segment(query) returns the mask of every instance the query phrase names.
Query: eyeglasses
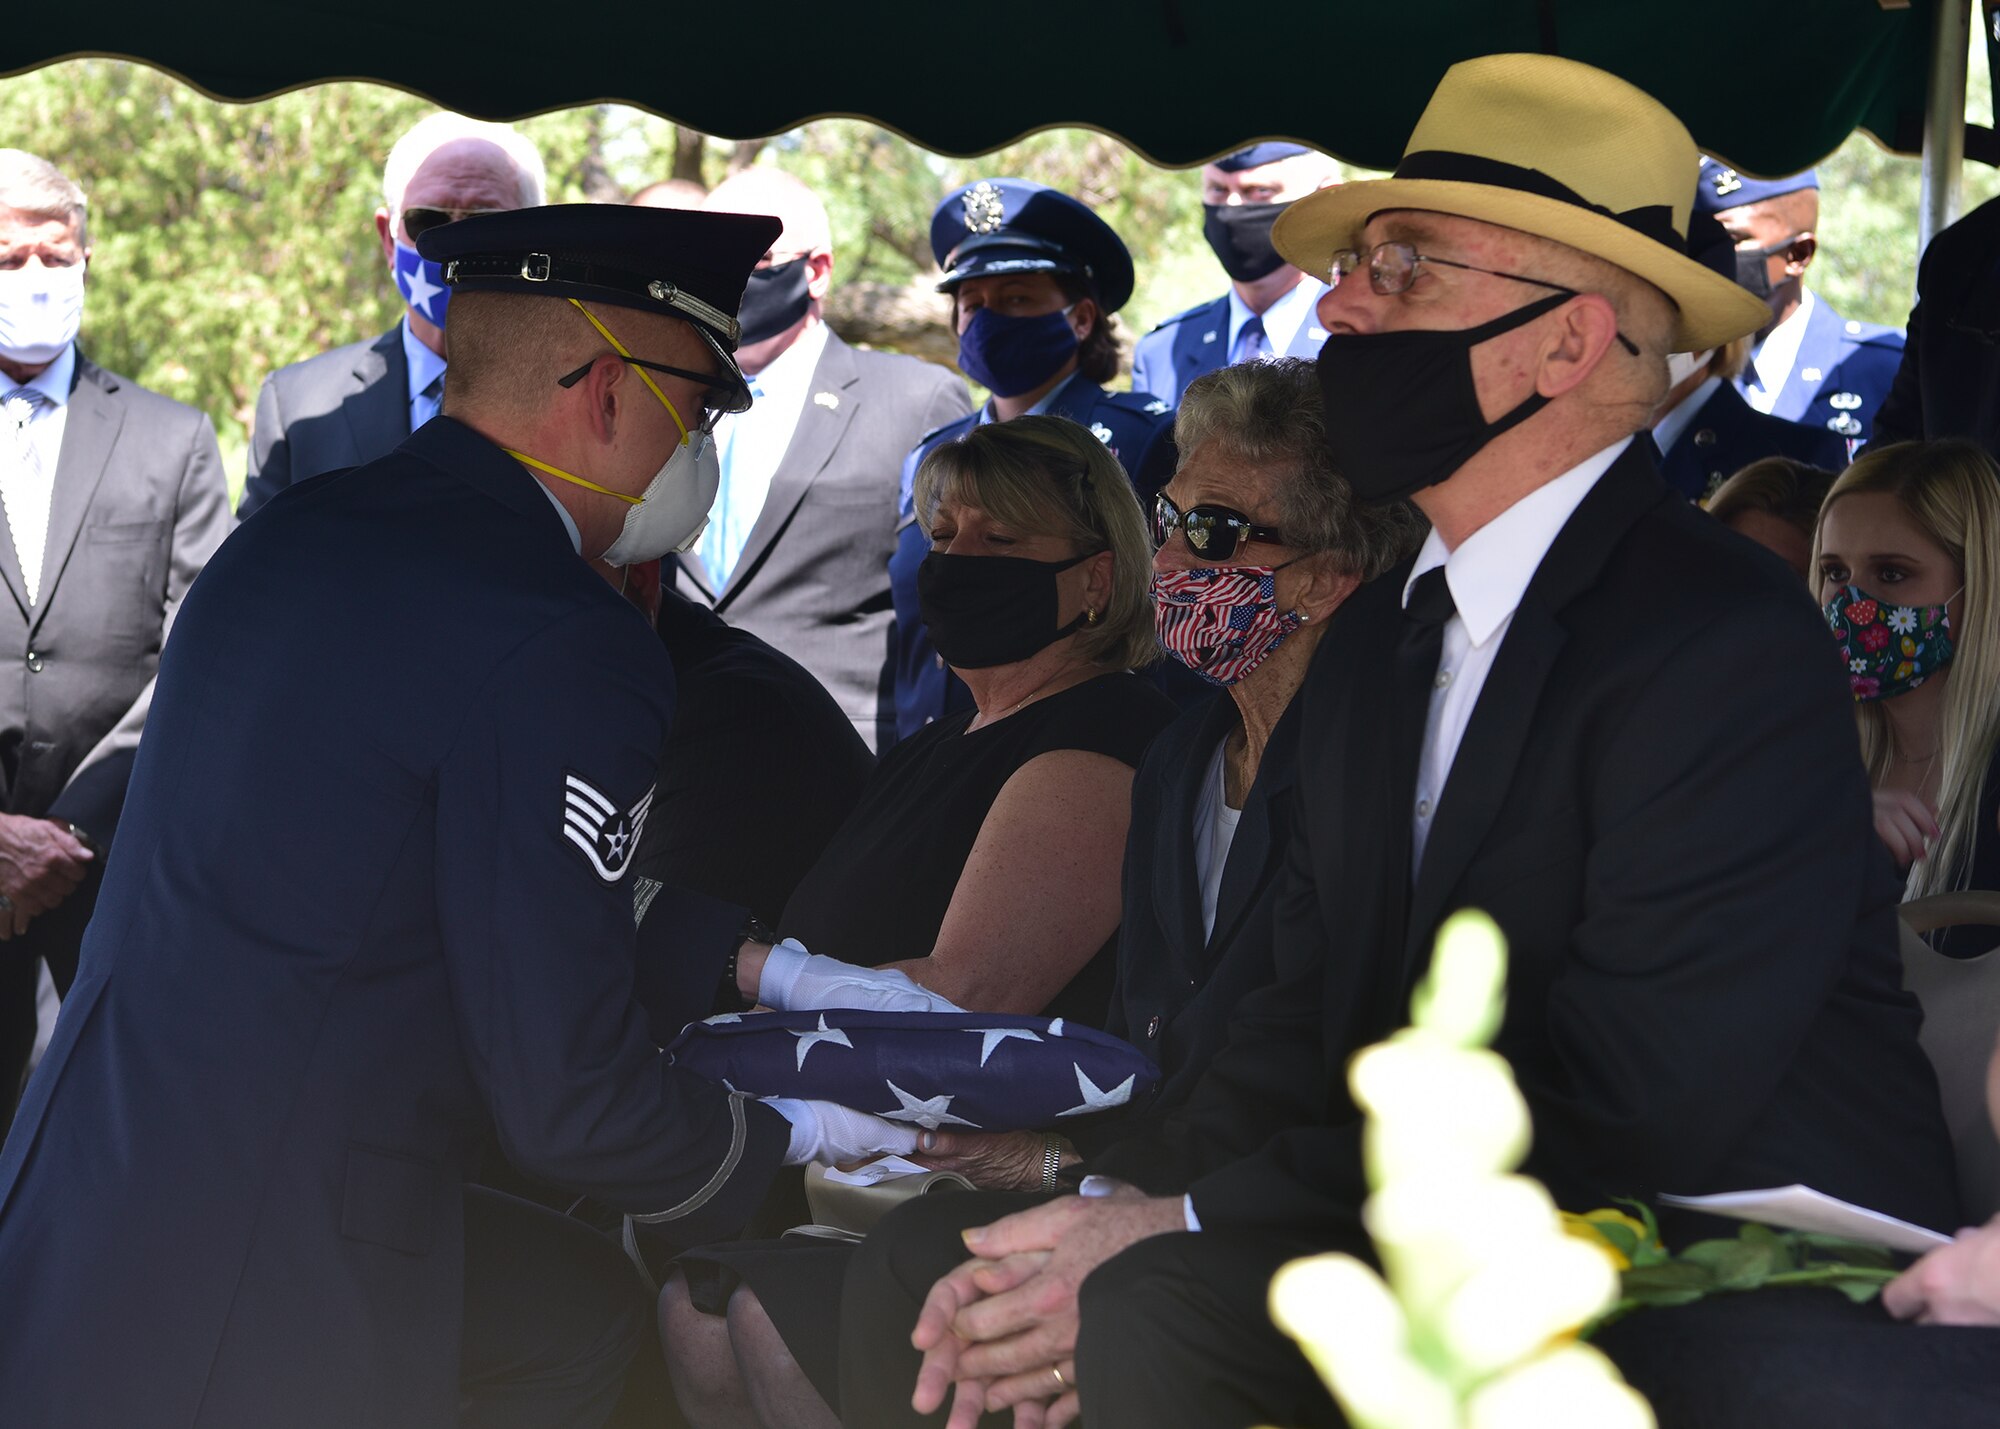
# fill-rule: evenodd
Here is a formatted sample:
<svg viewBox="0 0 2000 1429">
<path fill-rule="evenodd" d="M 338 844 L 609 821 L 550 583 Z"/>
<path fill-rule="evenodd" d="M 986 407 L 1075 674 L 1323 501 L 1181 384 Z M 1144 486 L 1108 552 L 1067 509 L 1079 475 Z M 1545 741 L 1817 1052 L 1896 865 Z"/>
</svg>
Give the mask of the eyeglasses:
<svg viewBox="0 0 2000 1429">
<path fill-rule="evenodd" d="M 425 232 L 468 217 L 485 216 L 511 210 L 488 208 L 471 208 L 463 209 L 426 206 L 418 206 L 402 210 L 401 216 L 404 229 L 413 241 Z"/>
<path fill-rule="evenodd" d="M 613 356 L 629 365 L 681 378 L 704 386 L 698 430 L 711 434 L 720 415 L 747 407 L 747 401 L 740 407 L 736 405 L 737 394 L 732 387 L 717 384 L 726 374 L 704 373 L 614 353 L 604 353 L 589 360 L 571 372 L 557 379 L 559 386 L 568 389 L 580 382 L 600 357 Z"/>
<path fill-rule="evenodd" d="M 1156 496 L 1152 521 L 1152 533 L 1156 548 L 1165 546 L 1176 530 L 1182 533 L 1192 554 L 1199 560 L 1219 562 L 1229 559 L 1243 542 L 1256 540 L 1285 546 L 1285 538 L 1278 530 L 1252 523 L 1247 517 L 1226 507 L 1204 504 L 1182 511 L 1162 492 Z"/>
<path fill-rule="evenodd" d="M 1574 297 L 1581 295 L 1573 288 L 1519 274 L 1490 269 L 1420 253 L 1408 242 L 1390 241 L 1378 244 L 1365 252 L 1353 249 L 1338 250 L 1332 256 L 1326 280 L 1330 288 L 1338 289 L 1344 278 L 1366 265 L 1371 290 L 1378 296 L 1391 296 L 1407 291 L 1416 279 L 1419 265 L 1428 264 L 1499 277 Z M 1614 335 L 1630 356 L 1639 356 L 1637 347 L 1621 332 Z"/>
</svg>

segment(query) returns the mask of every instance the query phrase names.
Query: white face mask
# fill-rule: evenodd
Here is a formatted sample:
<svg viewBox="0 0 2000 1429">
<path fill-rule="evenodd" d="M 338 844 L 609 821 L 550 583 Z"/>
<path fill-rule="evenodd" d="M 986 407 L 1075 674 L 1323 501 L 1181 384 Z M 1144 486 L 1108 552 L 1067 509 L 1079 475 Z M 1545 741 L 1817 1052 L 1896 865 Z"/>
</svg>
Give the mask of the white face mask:
<svg viewBox="0 0 2000 1429">
<path fill-rule="evenodd" d="M 38 260 L 11 270 L 0 270 L 0 357 L 25 365 L 44 364 L 54 360 L 75 339 L 79 328 L 84 296 L 84 265 L 80 262 L 64 267 L 44 267 Z"/>
<path fill-rule="evenodd" d="M 719 489 L 720 465 L 715 441 L 707 431 L 695 430 L 678 444 L 642 494 L 640 502 L 629 508 L 618 536 L 603 553 L 602 560 L 613 566 L 629 566 L 690 549 L 707 525 L 709 512 Z"/>
<path fill-rule="evenodd" d="M 1714 348 L 1693 353 L 1672 353 L 1668 355 L 1669 391 L 1676 389 L 1696 373 L 1705 369 L 1714 356 Z"/>
</svg>

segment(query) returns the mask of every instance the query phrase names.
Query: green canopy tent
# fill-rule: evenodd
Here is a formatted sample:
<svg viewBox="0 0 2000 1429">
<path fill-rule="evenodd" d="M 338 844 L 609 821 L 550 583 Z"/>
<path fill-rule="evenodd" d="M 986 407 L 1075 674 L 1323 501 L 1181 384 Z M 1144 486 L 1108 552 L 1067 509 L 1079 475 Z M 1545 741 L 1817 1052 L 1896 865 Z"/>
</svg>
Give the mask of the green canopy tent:
<svg viewBox="0 0 2000 1429">
<path fill-rule="evenodd" d="M 1969 0 L 1672 0 L 1437 0 L 1405 6 L 1322 0 L 1022 0 L 1004 13 L 925 0 L 866 0 L 850 5 L 774 0 L 753 8 L 634 6 L 582 14 L 537 0 L 495 0 L 462 9 L 194 0 L 171 6 L 113 1 L 39 11 L 0 40 L 0 74 L 85 54 L 135 58 L 171 72 L 216 97 L 243 101 L 335 78 L 383 81 L 479 117 L 506 118 L 612 98 L 728 139 L 771 135 L 824 115 L 865 116 L 941 153 L 983 153 L 1036 129 L 1079 124 L 1116 134 L 1162 165 L 1191 165 L 1259 137 L 1297 138 L 1363 167 L 1391 168 L 1434 83 L 1455 60 L 1521 49 L 1559 53 L 1610 69 L 1653 93 L 1687 120 L 1699 145 L 1745 171 L 1773 176 L 1815 164 L 1860 127 L 1894 151 L 1926 153 L 1925 239 L 1955 211 Z M 2000 160 L 2000 145 L 1989 128 L 1974 135 L 1974 154 Z M 1297 56 L 1292 76 L 1272 56 Z M 1243 55 L 1252 83 L 1231 67 Z"/>
</svg>

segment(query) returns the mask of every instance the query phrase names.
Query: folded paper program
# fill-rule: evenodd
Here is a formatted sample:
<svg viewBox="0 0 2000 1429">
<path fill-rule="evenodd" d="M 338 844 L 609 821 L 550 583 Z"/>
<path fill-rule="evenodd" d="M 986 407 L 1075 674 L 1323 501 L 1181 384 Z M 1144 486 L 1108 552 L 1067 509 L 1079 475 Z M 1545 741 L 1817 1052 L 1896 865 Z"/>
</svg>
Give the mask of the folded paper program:
<svg viewBox="0 0 2000 1429">
<path fill-rule="evenodd" d="M 1105 1033 L 1055 1019 L 978 1014 L 901 1013 L 829 1008 L 817 1012 L 729 1014 L 687 1027 L 668 1050 L 674 1062 L 752 1096 L 822 1099 L 927 1129 L 950 1127 L 999 1131 L 1058 1126 L 1071 1119 L 1142 1103 L 1159 1084 L 1158 1068 L 1137 1049 Z"/>
</svg>

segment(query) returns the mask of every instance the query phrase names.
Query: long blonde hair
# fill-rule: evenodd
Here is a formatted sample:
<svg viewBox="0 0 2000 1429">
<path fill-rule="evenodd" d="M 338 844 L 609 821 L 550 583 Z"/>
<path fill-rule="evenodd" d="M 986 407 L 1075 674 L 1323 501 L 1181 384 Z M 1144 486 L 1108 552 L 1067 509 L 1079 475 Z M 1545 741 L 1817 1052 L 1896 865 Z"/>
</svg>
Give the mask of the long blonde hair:
<svg viewBox="0 0 2000 1429">
<path fill-rule="evenodd" d="M 1822 507 L 1809 567 L 1816 592 L 1825 513 L 1844 496 L 1867 493 L 1891 494 L 1929 539 L 1943 549 L 1956 565 L 1963 588 L 1962 616 L 1951 632 L 1954 654 L 1943 702 L 1938 756 L 1942 761 L 1938 823 L 1941 831 L 1928 853 L 1912 865 L 1904 894 L 1908 898 L 1957 889 L 1969 874 L 1978 838 L 1997 834 L 1979 826 L 1982 785 L 2000 738 L 2000 469 L 1983 449 L 1964 441 L 1904 442 L 1866 452 L 1835 480 Z M 1879 785 L 1897 759 L 1911 754 L 1896 748 L 1892 728 L 1879 700 L 1856 702 L 1862 754 L 1872 783 Z"/>
</svg>

